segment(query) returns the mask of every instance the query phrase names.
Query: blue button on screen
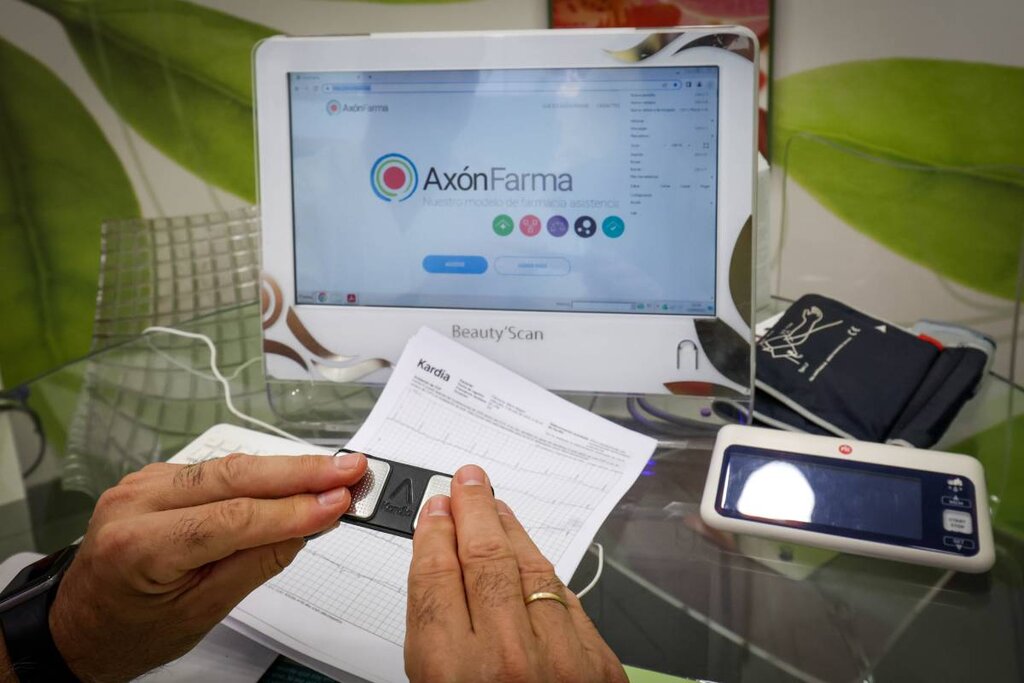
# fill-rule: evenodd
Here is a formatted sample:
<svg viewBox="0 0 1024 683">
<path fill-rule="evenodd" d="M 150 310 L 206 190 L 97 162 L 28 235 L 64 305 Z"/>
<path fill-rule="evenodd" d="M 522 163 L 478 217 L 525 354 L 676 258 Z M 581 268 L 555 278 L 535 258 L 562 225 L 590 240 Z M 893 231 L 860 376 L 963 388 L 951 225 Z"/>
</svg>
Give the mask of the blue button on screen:
<svg viewBox="0 0 1024 683">
<path fill-rule="evenodd" d="M 426 255 L 423 260 L 423 267 L 426 272 L 436 274 L 484 274 L 488 268 L 488 263 L 485 257 L 465 255 Z"/>
</svg>

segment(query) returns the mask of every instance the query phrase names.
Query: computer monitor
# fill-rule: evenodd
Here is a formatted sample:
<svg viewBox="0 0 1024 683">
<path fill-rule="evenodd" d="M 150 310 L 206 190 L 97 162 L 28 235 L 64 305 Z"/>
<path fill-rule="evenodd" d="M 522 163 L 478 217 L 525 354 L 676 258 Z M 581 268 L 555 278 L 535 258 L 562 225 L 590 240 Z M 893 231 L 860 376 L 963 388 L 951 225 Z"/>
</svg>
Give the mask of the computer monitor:
<svg viewBox="0 0 1024 683">
<path fill-rule="evenodd" d="M 750 32 L 732 26 L 659 30 L 546 31 L 268 39 L 254 53 L 263 256 L 266 371 L 271 379 L 383 382 L 408 338 L 424 324 L 549 388 L 562 391 L 667 393 L 680 386 L 699 385 L 749 392 L 750 235 L 755 181 L 757 44 Z"/>
</svg>

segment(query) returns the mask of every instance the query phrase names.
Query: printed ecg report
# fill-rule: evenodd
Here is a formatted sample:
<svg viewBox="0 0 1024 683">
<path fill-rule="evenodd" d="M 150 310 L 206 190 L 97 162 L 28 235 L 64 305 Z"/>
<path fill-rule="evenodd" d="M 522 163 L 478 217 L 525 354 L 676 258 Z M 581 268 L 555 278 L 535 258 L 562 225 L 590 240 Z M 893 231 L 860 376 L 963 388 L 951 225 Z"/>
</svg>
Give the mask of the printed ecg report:
<svg viewBox="0 0 1024 683">
<path fill-rule="evenodd" d="M 569 580 L 603 521 L 639 475 L 657 445 L 655 440 L 614 424 L 564 400 L 430 329 L 423 328 L 410 340 L 370 416 L 346 447 L 451 474 L 468 462 L 485 468 L 498 497 L 507 502 L 564 582 Z M 309 543 L 289 568 L 249 596 L 230 616 L 227 623 L 334 676 L 343 671 L 374 682 L 405 681 L 402 647 L 405 633 L 406 587 L 412 541 L 344 523 L 338 529 Z M 309 453 L 311 449 L 276 437 L 256 435 L 266 453 L 271 442 L 287 453 Z"/>
</svg>

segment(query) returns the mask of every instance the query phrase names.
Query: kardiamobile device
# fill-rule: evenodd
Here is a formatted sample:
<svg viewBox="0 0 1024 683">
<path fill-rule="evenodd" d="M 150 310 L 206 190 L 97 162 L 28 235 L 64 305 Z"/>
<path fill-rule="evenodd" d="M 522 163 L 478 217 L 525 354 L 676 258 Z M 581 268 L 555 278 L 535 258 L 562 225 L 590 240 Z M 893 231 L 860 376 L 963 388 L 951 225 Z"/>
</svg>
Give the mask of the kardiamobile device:
<svg viewBox="0 0 1024 683">
<path fill-rule="evenodd" d="M 558 31 L 376 35 L 351 37 L 273 38 L 259 44 L 254 58 L 263 266 L 264 345 L 268 379 L 383 382 L 409 337 L 426 324 L 552 390 L 666 393 L 692 381 L 750 394 L 751 235 L 756 159 L 757 41 L 746 28 L 717 27 L 648 30 Z"/>
<path fill-rule="evenodd" d="M 987 572 L 995 560 L 983 467 L 976 459 L 964 455 L 732 425 L 719 431 L 702 500 L 701 517 L 714 528 L 840 551 L 970 572 Z"/>
<path fill-rule="evenodd" d="M 367 455 L 367 470 L 363 478 L 351 488 L 351 503 L 349 509 L 342 517 L 342 521 L 393 534 L 412 538 L 420 512 L 430 498 L 439 494 L 450 495 L 451 476 L 430 470 L 373 456 Z M 340 449 L 337 453 L 351 453 L 349 449 Z"/>
</svg>

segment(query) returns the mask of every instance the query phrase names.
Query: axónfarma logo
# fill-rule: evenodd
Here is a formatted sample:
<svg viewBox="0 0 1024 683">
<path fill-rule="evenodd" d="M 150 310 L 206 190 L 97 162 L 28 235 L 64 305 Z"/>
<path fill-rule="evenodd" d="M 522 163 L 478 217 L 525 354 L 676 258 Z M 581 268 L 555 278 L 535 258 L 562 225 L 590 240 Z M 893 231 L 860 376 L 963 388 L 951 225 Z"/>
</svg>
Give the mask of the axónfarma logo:
<svg viewBox="0 0 1024 683">
<path fill-rule="evenodd" d="M 418 185 L 418 174 L 415 164 L 406 156 L 396 153 L 389 153 L 378 158 L 373 164 L 370 174 L 371 186 L 375 194 L 381 199 L 388 202 L 400 202 L 409 198 L 415 191 Z"/>
</svg>

